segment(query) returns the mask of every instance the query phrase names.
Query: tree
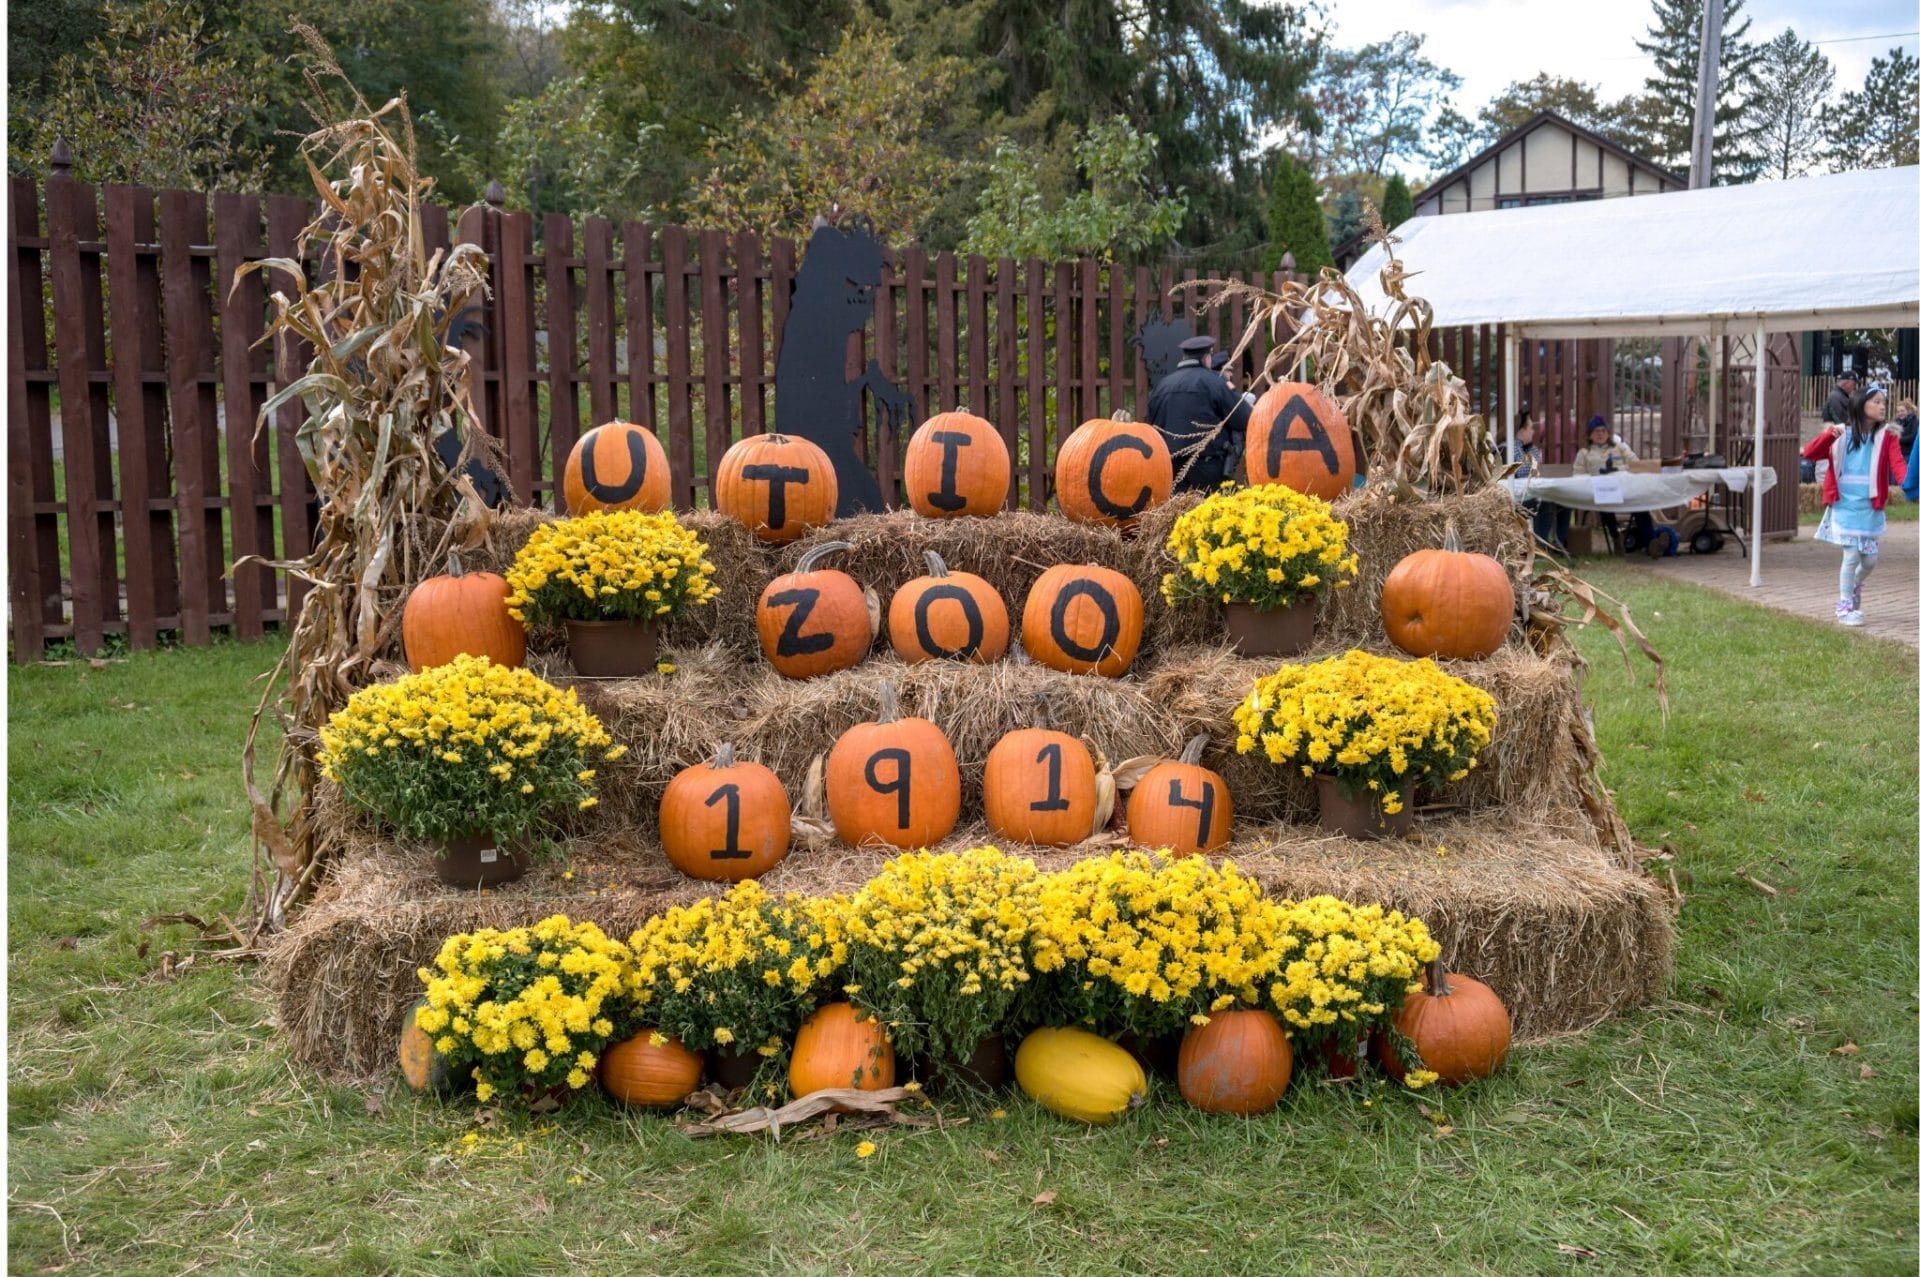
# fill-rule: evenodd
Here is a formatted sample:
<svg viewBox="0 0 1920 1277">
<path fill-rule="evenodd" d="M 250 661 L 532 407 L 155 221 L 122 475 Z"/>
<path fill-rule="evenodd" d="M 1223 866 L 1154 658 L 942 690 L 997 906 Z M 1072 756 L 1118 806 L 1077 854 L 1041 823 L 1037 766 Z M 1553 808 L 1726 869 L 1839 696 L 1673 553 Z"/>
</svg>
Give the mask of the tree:
<svg viewBox="0 0 1920 1277">
<path fill-rule="evenodd" d="M 1325 57 L 1311 87 L 1311 101 L 1321 124 L 1320 135 L 1308 148 L 1316 172 L 1324 180 L 1345 173 L 1383 175 L 1390 162 L 1419 159 L 1430 120 L 1445 108 L 1447 96 L 1461 85 L 1458 75 L 1435 64 L 1423 54 L 1424 36 L 1402 31 L 1388 40 L 1349 50 L 1334 50 Z"/>
<path fill-rule="evenodd" d="M 1654 17 L 1646 39 L 1636 41 L 1637 47 L 1655 61 L 1641 94 L 1622 103 L 1622 131 L 1632 150 L 1684 177 L 1690 170 L 1704 0 L 1653 0 Z M 1761 160 L 1754 146 L 1754 126 L 1747 114 L 1760 50 L 1745 40 L 1752 19 L 1739 20 L 1744 0 L 1726 0 L 1723 19 L 1713 141 L 1713 177 L 1716 185 L 1752 181 L 1760 172 Z"/>
<path fill-rule="evenodd" d="M 1833 87 L 1834 73 L 1828 58 L 1789 28 L 1763 46 L 1756 70 L 1756 88 L 1749 106 L 1754 122 L 1756 143 L 1768 176 L 1783 179 L 1805 175 L 1824 159 L 1828 148 L 1824 126 L 1827 100 Z"/>
<path fill-rule="evenodd" d="M 642 193 L 643 178 L 649 169 L 651 141 L 659 126 L 643 124 L 634 136 L 623 136 L 607 108 L 603 86 L 565 75 L 532 96 L 514 98 L 505 105 L 495 136 L 480 149 L 451 134 L 443 143 L 454 176 L 467 188 L 482 190 L 490 179 L 499 179 L 512 209 L 638 220 L 652 216 Z M 444 125 L 431 112 L 420 121 L 423 137 L 446 132 Z"/>
<path fill-rule="evenodd" d="M 1305 165 L 1282 153 L 1278 160 L 1268 212 L 1268 242 L 1262 268 L 1269 271 L 1280 269 L 1282 256 L 1291 251 L 1297 272 L 1314 278 L 1322 268 L 1334 264 L 1326 220 L 1321 210 L 1313 175 Z"/>
<path fill-rule="evenodd" d="M 1390 229 L 1398 226 L 1414 217 L 1414 205 L 1408 185 L 1403 177 L 1396 173 L 1389 177 L 1380 210 L 1383 222 Z"/>
<path fill-rule="evenodd" d="M 1595 87 L 1583 81 L 1541 73 L 1528 80 L 1512 82 L 1478 112 L 1477 121 L 1483 137 L 1489 142 L 1526 123 L 1543 110 L 1550 110 L 1583 127 L 1604 132 L 1612 114 L 1612 106 L 1602 101 Z"/>
<path fill-rule="evenodd" d="M 1336 246 L 1359 234 L 1365 227 L 1365 198 L 1359 190 L 1350 188 L 1339 192 L 1333 199 L 1328 220 L 1328 232 L 1331 243 Z"/>
<path fill-rule="evenodd" d="M 1920 62 L 1896 45 L 1885 59 L 1875 57 L 1860 89 L 1845 91 L 1827 121 L 1837 163 L 1844 168 L 1877 168 L 1910 165 L 1920 162 Z"/>
<path fill-rule="evenodd" d="M 1017 144 L 1005 141 L 997 150 L 974 217 L 967 223 L 964 251 L 985 256 L 1060 258 L 1092 256 L 1108 261 L 1134 259 L 1166 245 L 1178 230 L 1185 212 L 1184 198 L 1159 196 L 1147 182 L 1159 140 L 1136 131 L 1124 118 L 1116 117 L 1092 126 L 1075 148 L 1076 161 L 1085 178 L 1085 189 L 1056 202 L 1045 198 L 1034 175 L 1036 167 Z"/>
</svg>

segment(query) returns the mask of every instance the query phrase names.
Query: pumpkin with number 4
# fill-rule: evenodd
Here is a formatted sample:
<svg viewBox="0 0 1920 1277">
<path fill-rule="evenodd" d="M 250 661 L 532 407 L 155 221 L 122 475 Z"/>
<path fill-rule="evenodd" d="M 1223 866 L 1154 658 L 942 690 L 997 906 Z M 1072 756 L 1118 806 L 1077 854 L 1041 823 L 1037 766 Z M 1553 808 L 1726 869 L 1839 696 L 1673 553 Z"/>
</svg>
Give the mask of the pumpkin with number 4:
<svg viewBox="0 0 1920 1277">
<path fill-rule="evenodd" d="M 1262 1114 L 1272 1110 L 1286 1090 L 1292 1074 L 1293 1055 L 1287 1035 L 1270 1012 L 1254 1009 L 1236 1009 L 1210 1013 L 1205 1025 L 1195 1025 L 1186 1031 L 1179 1050 L 1177 1077 L 1182 1096 L 1190 1106 L 1207 1112 L 1247 1116 Z"/>
<path fill-rule="evenodd" d="M 1280 484 L 1329 501 L 1352 489 L 1356 468 L 1352 431 L 1339 407 L 1313 384 L 1281 382 L 1262 394 L 1251 411 L 1246 431 L 1246 466 L 1249 485 Z"/>
<path fill-rule="evenodd" d="M 1022 639 L 1027 653 L 1039 663 L 1070 673 L 1118 677 L 1127 673 L 1139 651 L 1144 617 L 1142 598 L 1134 582 L 1120 572 L 1100 566 L 1062 564 L 1046 569 L 1030 588 L 1023 610 Z"/>
<path fill-rule="evenodd" d="M 1449 972 L 1439 956 L 1428 965 L 1424 989 L 1409 993 L 1393 1024 L 1412 1044 L 1425 1068 L 1437 1074 L 1441 1082 L 1450 1085 L 1491 1075 L 1503 1065 L 1511 1042 L 1511 1021 L 1503 1002 L 1493 990 L 1481 981 Z M 1393 1051 L 1390 1034 L 1383 1053 L 1383 1064 L 1396 1079 L 1404 1076 L 1404 1066 Z"/>
<path fill-rule="evenodd" d="M 679 1106 L 698 1084 L 703 1066 L 702 1056 L 687 1049 L 678 1039 L 666 1038 L 658 1044 L 653 1043 L 654 1030 L 642 1027 L 631 1038 L 605 1049 L 597 1069 L 602 1088 L 619 1101 L 632 1106 L 661 1108 Z"/>
<path fill-rule="evenodd" d="M 895 1055 L 884 1025 L 878 1019 L 846 1002 L 835 1002 L 822 1006 L 800 1026 L 794 1041 L 789 1068 L 789 1087 L 795 1099 L 824 1089 L 849 1088 L 871 1091 L 891 1087 L 895 1079 Z"/>
<path fill-rule="evenodd" d="M 909 437 L 904 460 L 904 486 L 911 507 L 923 517 L 992 516 L 1003 508 L 1011 481 L 1011 461 L 1006 442 L 987 420 L 962 410 L 934 415 Z"/>
<path fill-rule="evenodd" d="M 1078 522 L 1131 527 L 1142 513 L 1163 503 L 1171 496 L 1174 479 L 1173 460 L 1164 440 L 1153 424 L 1126 420 L 1123 414 L 1115 419 L 1093 419 L 1079 425 L 1060 446 L 1055 465 L 1056 494 L 1063 514 Z"/>
<path fill-rule="evenodd" d="M 1234 810 L 1233 798 L 1222 776 L 1198 764 L 1209 738 L 1200 734 L 1188 741 L 1178 761 L 1163 761 L 1153 766 L 1134 786 L 1126 807 L 1130 838 L 1139 847 L 1170 850 L 1176 857 L 1205 853 L 1226 844 L 1231 839 Z"/>
<path fill-rule="evenodd" d="M 777 774 L 761 763 L 736 759 L 733 744 L 722 744 L 711 763 L 696 764 L 679 772 L 668 784 L 661 799 L 659 814 L 661 843 L 671 864 L 696 880 L 733 881 L 756 877 L 774 868 L 786 855 L 790 844 L 792 814 L 789 798 Z"/>
<path fill-rule="evenodd" d="M 516 667 L 525 663 L 526 637 L 524 626 L 509 613 L 506 601 L 512 591 L 503 577 L 496 573 L 463 571 L 457 551 L 450 554 L 449 574 L 423 579 L 409 595 L 402 611 L 402 639 L 409 667 L 415 672 L 451 662 L 460 655 L 487 656 L 495 665 Z"/>
<path fill-rule="evenodd" d="M 989 827 L 1000 837 L 1041 846 L 1069 846 L 1090 837 L 1098 822 L 1098 776 L 1092 755 L 1081 741 L 1064 732 L 1041 729 L 1020 729 L 1004 735 L 988 752 L 983 779 L 984 814 Z"/>
<path fill-rule="evenodd" d="M 794 571 L 775 578 L 763 591 L 756 606 L 755 623 L 762 648 L 770 664 L 786 678 L 803 679 L 830 673 L 859 664 L 868 654 L 874 630 L 864 590 L 848 573 L 816 567 L 828 555 L 851 548 L 844 540 L 818 544 L 801 556 Z"/>
<path fill-rule="evenodd" d="M 1005 603 L 991 583 L 972 573 L 950 572 L 939 554 L 927 550 L 928 575 L 907 582 L 893 595 L 888 612 L 889 642 L 902 661 L 911 664 L 937 659 L 950 659 L 986 665 L 1003 657 L 1009 642 L 1009 621 Z"/>
<path fill-rule="evenodd" d="M 651 514 L 667 509 L 670 503 L 670 475 L 664 450 L 653 432 L 635 423 L 615 420 L 593 428 L 581 436 L 570 453 L 563 474 L 563 487 L 569 512 L 577 516 L 597 510 L 637 509 Z"/>
<path fill-rule="evenodd" d="M 1515 618 L 1515 595 L 1505 567 L 1489 555 L 1463 552 L 1456 530 L 1450 524 L 1443 548 L 1418 549 L 1396 563 L 1384 582 L 1380 602 L 1383 627 L 1395 646 L 1415 657 L 1436 656 L 1477 660 L 1491 655 L 1503 645 Z"/>
<path fill-rule="evenodd" d="M 761 541 L 779 544 L 789 542 L 834 519 L 838 501 L 838 477 L 826 452 L 806 438 L 776 434 L 745 437 L 728 449 L 720 464 L 715 485 L 715 508 L 746 525 Z"/>
<path fill-rule="evenodd" d="M 877 721 L 858 724 L 847 730 L 832 747 L 825 766 L 825 792 L 829 816 L 841 840 L 855 847 L 875 842 L 902 849 L 925 848 L 945 838 L 956 826 L 960 809 L 960 775 L 954 751 L 946 735 L 932 721 L 917 717 L 899 718 L 896 690 L 890 682 L 880 684 L 881 712 Z"/>
</svg>

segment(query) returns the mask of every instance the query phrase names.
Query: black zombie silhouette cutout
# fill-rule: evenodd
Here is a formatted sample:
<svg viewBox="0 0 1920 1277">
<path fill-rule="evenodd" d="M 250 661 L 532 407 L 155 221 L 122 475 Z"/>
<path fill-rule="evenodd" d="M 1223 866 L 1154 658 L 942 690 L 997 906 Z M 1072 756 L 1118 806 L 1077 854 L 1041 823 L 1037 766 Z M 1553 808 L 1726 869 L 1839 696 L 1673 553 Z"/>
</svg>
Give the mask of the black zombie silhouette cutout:
<svg viewBox="0 0 1920 1277">
<path fill-rule="evenodd" d="M 1180 343 L 1196 336 L 1186 318 L 1167 318 L 1157 308 L 1148 314 L 1145 322 L 1129 343 L 1141 349 L 1150 387 L 1174 369 L 1181 359 Z"/>
<path fill-rule="evenodd" d="M 875 359 L 851 382 L 844 376 L 848 336 L 864 330 L 870 320 L 886 254 L 868 219 L 857 219 L 845 229 L 818 218 L 794 284 L 775 373 L 775 418 L 779 432 L 806 438 L 823 448 L 834 465 L 839 488 L 838 517 L 884 509 L 889 504 L 873 475 L 855 452 L 855 439 L 865 431 L 861 394 L 870 391 L 883 414 L 882 429 L 910 434 L 918 416 L 912 398 L 892 383 Z"/>
</svg>

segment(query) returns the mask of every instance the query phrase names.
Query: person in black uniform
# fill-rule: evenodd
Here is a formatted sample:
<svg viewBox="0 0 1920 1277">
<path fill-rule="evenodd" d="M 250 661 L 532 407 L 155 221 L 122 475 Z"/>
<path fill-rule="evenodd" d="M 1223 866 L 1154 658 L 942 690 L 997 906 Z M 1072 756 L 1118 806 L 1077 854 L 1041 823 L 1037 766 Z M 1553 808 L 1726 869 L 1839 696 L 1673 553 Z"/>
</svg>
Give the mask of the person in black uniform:
<svg viewBox="0 0 1920 1277">
<path fill-rule="evenodd" d="M 1208 357 L 1215 343 L 1213 337 L 1197 336 L 1180 343 L 1181 361 L 1151 389 L 1147 407 L 1149 421 L 1158 429 L 1173 456 L 1177 491 L 1211 491 L 1235 475 L 1244 447 L 1252 396 L 1235 394 Z"/>
</svg>

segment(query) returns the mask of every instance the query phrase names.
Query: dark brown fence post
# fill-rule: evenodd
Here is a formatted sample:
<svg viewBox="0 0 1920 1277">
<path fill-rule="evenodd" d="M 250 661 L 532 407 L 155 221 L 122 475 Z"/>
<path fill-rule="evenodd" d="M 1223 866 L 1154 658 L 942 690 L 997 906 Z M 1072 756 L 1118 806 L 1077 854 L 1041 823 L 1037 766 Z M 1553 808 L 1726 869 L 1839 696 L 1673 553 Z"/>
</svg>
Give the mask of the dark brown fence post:
<svg viewBox="0 0 1920 1277">
<path fill-rule="evenodd" d="M 663 279 L 666 318 L 668 454 L 673 484 L 673 502 L 678 509 L 694 508 L 694 452 L 692 426 L 689 332 L 690 323 L 687 292 L 687 230 L 682 226 L 669 226 L 661 229 Z M 719 459 L 708 458 L 708 469 Z"/>
<path fill-rule="evenodd" d="M 1100 346 L 1098 335 L 1098 263 L 1089 258 L 1080 260 L 1074 273 L 1074 293 L 1078 309 L 1078 344 L 1079 358 L 1077 379 L 1078 409 L 1075 423 L 1102 415 L 1099 403 L 1099 371 L 1098 366 Z"/>
<path fill-rule="evenodd" d="M 537 506 L 543 486 L 539 424 L 534 386 L 536 374 L 536 302 L 532 264 L 533 246 L 531 213 L 504 213 L 499 219 L 499 258 L 495 276 L 497 291 L 495 313 L 502 337 L 502 421 L 493 427 L 504 441 L 508 455 L 510 481 L 522 499 Z"/>
<path fill-rule="evenodd" d="M 543 220 L 547 378 L 549 404 L 546 473 L 553 475 L 556 490 L 574 444 L 580 433 L 580 408 L 577 369 L 575 310 L 576 292 L 572 277 L 573 227 L 569 216 L 559 213 L 547 213 Z M 556 500 L 555 508 L 563 508 L 565 502 Z"/>
<path fill-rule="evenodd" d="M 987 313 L 988 287 L 988 262 L 980 254 L 970 254 L 966 261 L 966 354 L 968 367 L 967 390 L 968 408 L 977 415 L 986 416 L 992 412 L 988 379 L 990 343 Z"/>
<path fill-rule="evenodd" d="M 273 557 L 271 471 L 264 438 L 255 432 L 259 407 L 263 402 L 264 348 L 255 347 L 265 324 L 265 296 L 262 277 L 256 272 L 235 280 L 241 264 L 261 257 L 260 207 L 258 198 L 221 192 L 213 197 L 217 252 L 214 280 L 220 320 L 220 357 L 232 540 L 231 575 L 233 583 L 234 633 L 243 640 L 261 636 L 267 612 L 278 605 L 276 574 L 258 563 L 242 567 L 240 561 L 250 556 L 264 560 Z"/>
<path fill-rule="evenodd" d="M 49 625 L 63 623 L 60 564 L 51 452 L 51 390 L 46 335 L 38 188 L 31 177 L 15 176 L 9 180 L 9 244 L 12 268 L 8 273 L 9 337 L 8 496 L 10 604 L 16 662 L 40 660 Z"/>
<path fill-rule="evenodd" d="M 169 190 L 160 192 L 160 232 L 169 391 L 181 557 L 181 633 L 188 645 L 206 645 L 211 639 L 212 613 L 225 611 L 222 520 L 218 506 L 218 464 L 210 323 L 207 259 L 194 251 L 207 239 L 206 197 L 191 191 Z"/>
<path fill-rule="evenodd" d="M 625 296 L 625 337 L 628 367 L 628 418 L 658 433 L 655 400 L 656 377 L 653 293 L 652 236 L 648 225 L 627 221 L 622 228 L 622 254 Z M 674 490 L 677 498 L 680 470 L 674 469 Z"/>
<path fill-rule="evenodd" d="M 734 237 L 735 275 L 734 299 L 738 314 L 741 424 L 743 437 L 759 435 L 765 431 L 766 393 L 766 354 L 764 336 L 764 291 L 765 265 L 759 236 L 751 232 L 742 232 Z"/>
<path fill-rule="evenodd" d="M 296 399 L 276 408 L 272 421 L 280 489 L 282 552 L 287 559 L 303 558 L 312 548 L 314 521 L 313 487 L 298 437 L 306 416 L 304 405 Z M 311 207 L 305 199 L 276 195 L 268 198 L 268 247 L 269 255 L 301 262 L 306 256 L 301 234 L 311 217 Z M 292 384 L 303 375 L 313 354 L 310 344 L 282 334 L 274 343 L 274 378 L 277 389 Z M 287 579 L 285 626 L 291 631 L 310 586 L 291 573 Z M 269 287 L 292 295 L 294 279 L 278 269 L 272 272 Z M 475 403 L 484 399 L 484 388 L 479 379 L 480 360 L 475 361 Z"/>
<path fill-rule="evenodd" d="M 958 372 L 956 298 L 956 262 L 952 252 L 941 252 L 935 258 L 935 291 L 938 365 L 936 379 L 939 390 L 938 411 L 950 411 L 958 404 L 957 377 Z M 936 409 L 935 404 L 922 402 L 920 407 L 923 415 L 932 416 Z"/>
<path fill-rule="evenodd" d="M 714 499 L 720 462 L 733 441 L 729 385 L 729 327 L 725 273 L 727 269 L 727 234 L 716 229 L 700 232 L 700 297 L 702 348 L 702 381 L 706 447 L 705 468 L 709 501 Z"/>
<path fill-rule="evenodd" d="M 615 328 L 613 310 L 614 286 L 613 280 L 612 225 L 606 218 L 592 217 L 584 222 L 586 303 L 588 334 L 587 374 L 589 387 L 589 422 L 593 427 L 618 417 L 616 386 Z M 556 510 L 563 504 L 556 500 Z"/>
<path fill-rule="evenodd" d="M 112 184 L 104 189 L 115 412 L 117 423 L 129 645 L 138 650 L 156 647 L 161 614 L 177 612 L 178 602 L 171 510 L 172 485 L 166 450 L 166 418 L 159 272 L 150 246 L 156 232 L 151 190 Z"/>
<path fill-rule="evenodd" d="M 1106 305 L 1108 336 L 1107 354 L 1108 358 L 1107 385 L 1109 416 L 1128 405 L 1128 389 L 1130 381 L 1130 361 L 1126 359 L 1127 344 L 1127 312 L 1125 294 L 1127 272 L 1115 262 L 1105 267 L 1108 281 Z M 1136 418 L 1145 419 L 1144 402 L 1129 408 Z"/>
<path fill-rule="evenodd" d="M 998 426 L 1013 464 L 1004 508 L 1015 509 L 1019 504 L 1020 478 L 1017 467 L 1019 431 L 1018 403 L 1020 382 L 1019 354 L 1020 350 L 1016 292 L 1016 266 L 1013 259 L 1002 257 L 995 262 L 995 353 Z"/>
<path fill-rule="evenodd" d="M 1072 296 L 1074 269 L 1070 263 L 1062 262 L 1054 267 L 1055 397 L 1055 424 L 1053 439 L 1055 446 L 1065 442 L 1084 414 L 1076 415 L 1073 387 L 1074 353 L 1073 337 L 1074 331 Z M 1048 455 L 1047 441 L 1043 436 L 1039 452 L 1044 459 Z M 1043 467 L 1051 469 L 1044 460 Z"/>
</svg>

